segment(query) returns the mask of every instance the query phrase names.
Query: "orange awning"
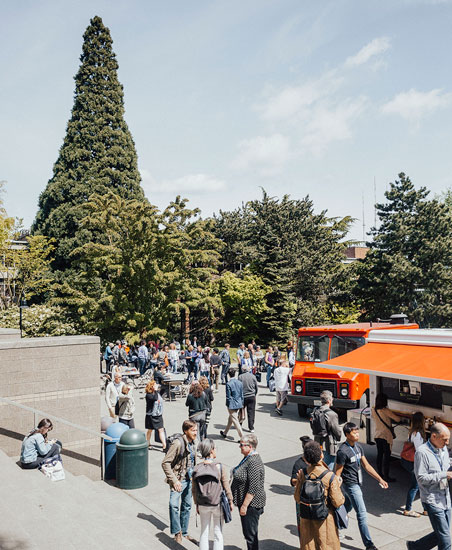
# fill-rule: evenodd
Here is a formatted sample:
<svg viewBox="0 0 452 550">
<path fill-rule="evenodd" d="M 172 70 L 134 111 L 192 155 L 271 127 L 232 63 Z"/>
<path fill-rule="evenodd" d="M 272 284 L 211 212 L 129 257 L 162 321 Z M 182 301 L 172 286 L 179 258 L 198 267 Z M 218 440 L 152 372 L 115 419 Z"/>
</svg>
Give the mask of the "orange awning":
<svg viewBox="0 0 452 550">
<path fill-rule="evenodd" d="M 349 371 L 400 379 L 452 386 L 452 347 L 382 343 L 370 342 L 356 350 L 326 362 L 316 364 L 316 366 L 339 370 Z"/>
</svg>

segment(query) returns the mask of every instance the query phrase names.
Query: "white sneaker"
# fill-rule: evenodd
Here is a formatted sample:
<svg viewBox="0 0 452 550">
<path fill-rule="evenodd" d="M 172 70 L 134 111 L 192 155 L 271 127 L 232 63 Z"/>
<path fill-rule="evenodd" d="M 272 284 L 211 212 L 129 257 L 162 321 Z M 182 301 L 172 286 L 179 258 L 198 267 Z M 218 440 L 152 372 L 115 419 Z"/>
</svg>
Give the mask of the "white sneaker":
<svg viewBox="0 0 452 550">
<path fill-rule="evenodd" d="M 255 433 L 255 432 L 254 428 L 253 430 L 250 430 L 250 433 Z"/>
</svg>

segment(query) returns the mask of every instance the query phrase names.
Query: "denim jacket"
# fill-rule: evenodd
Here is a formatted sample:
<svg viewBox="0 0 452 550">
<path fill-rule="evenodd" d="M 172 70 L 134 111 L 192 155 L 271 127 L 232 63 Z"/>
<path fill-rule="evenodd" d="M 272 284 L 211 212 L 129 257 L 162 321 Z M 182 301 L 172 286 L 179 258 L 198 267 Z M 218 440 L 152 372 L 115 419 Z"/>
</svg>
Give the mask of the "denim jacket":
<svg viewBox="0 0 452 550">
<path fill-rule="evenodd" d="M 53 444 L 49 443 L 46 443 L 44 437 L 41 433 L 35 433 L 34 435 L 28 436 L 24 439 L 22 444 L 21 451 L 20 461 L 23 463 L 30 463 L 35 461 L 39 456 L 43 456 L 47 454 L 50 450 Z"/>
<path fill-rule="evenodd" d="M 243 383 L 236 378 L 232 378 L 226 385 L 226 405 L 228 409 L 233 410 L 237 410 L 243 408 L 244 404 Z"/>
</svg>

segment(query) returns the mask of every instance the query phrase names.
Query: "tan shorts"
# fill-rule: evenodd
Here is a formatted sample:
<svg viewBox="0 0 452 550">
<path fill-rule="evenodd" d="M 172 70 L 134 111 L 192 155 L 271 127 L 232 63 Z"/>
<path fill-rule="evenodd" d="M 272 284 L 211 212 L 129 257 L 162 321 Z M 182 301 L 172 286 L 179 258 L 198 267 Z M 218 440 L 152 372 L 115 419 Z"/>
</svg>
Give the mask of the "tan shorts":
<svg viewBox="0 0 452 550">
<path fill-rule="evenodd" d="M 288 401 L 287 397 L 288 395 L 288 391 L 278 391 L 277 389 L 276 394 L 276 401 L 279 403 L 287 403 Z"/>
</svg>

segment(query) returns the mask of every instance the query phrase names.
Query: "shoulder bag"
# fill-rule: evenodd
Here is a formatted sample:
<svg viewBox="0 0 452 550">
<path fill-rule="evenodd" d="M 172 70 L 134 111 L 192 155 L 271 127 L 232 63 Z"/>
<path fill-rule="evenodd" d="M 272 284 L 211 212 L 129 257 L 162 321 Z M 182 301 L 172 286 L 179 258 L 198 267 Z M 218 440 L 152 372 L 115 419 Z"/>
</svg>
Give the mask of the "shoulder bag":
<svg viewBox="0 0 452 550">
<path fill-rule="evenodd" d="M 376 414 L 380 420 L 385 426 L 385 427 L 389 429 L 392 435 L 393 439 L 396 439 L 396 435 L 394 430 L 392 426 L 387 424 L 382 418 L 378 412 L 376 408 L 374 409 Z"/>
<path fill-rule="evenodd" d="M 220 499 L 220 504 L 222 511 L 223 518 L 226 524 L 232 521 L 232 516 L 230 504 L 225 491 L 223 487 Z M 220 470 L 222 476 L 222 464 L 220 464 Z"/>
<path fill-rule="evenodd" d="M 409 462 L 414 462 L 415 453 L 416 451 L 415 446 L 410 440 L 406 440 L 404 444 L 401 454 L 401 458 Z"/>
</svg>

